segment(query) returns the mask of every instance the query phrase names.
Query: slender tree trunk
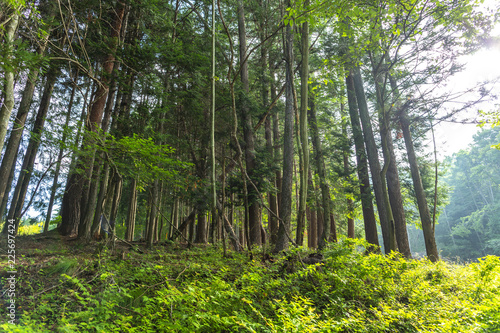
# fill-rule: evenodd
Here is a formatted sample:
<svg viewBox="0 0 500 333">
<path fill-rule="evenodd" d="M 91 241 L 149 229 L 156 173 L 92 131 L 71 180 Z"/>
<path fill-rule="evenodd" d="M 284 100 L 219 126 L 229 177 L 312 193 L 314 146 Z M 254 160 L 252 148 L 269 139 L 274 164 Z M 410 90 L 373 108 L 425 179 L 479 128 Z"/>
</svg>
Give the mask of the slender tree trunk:
<svg viewBox="0 0 500 333">
<path fill-rule="evenodd" d="M 412 256 L 408 237 L 403 201 L 399 179 L 399 174 L 396 162 L 396 156 L 394 150 L 392 138 L 389 134 L 387 137 L 387 146 L 391 159 L 388 167 L 386 176 L 389 196 L 394 217 L 397 243 L 399 250 L 406 258 L 411 258 Z"/>
<path fill-rule="evenodd" d="M 221 217 L 224 213 L 224 199 L 223 197 L 222 210 L 217 215 L 217 203 L 216 180 L 216 163 L 215 140 L 215 122 L 216 100 L 216 51 L 215 47 L 216 43 L 216 35 L 215 18 L 216 4 L 215 0 L 212 0 L 212 85 L 211 116 L 211 127 L 210 131 L 211 151 L 211 180 L 212 200 L 211 202 L 212 218 L 218 222 L 213 224 L 219 226 L 219 214 Z M 224 255 L 226 254 L 225 241 L 223 242 L 224 250 Z M 223 156 L 223 165 L 225 162 Z M 225 177 L 224 173 L 221 177 Z"/>
<path fill-rule="evenodd" d="M 17 230 L 23 208 L 26 195 L 29 185 L 34 167 L 35 160 L 37 154 L 46 117 L 49 109 L 50 101 L 55 83 L 57 79 L 58 70 L 52 67 L 49 71 L 41 100 L 26 152 L 23 162 L 22 168 L 19 175 L 13 197 L 11 203 L 8 215 L 8 219 L 15 219 L 16 229 Z M 6 224 L 3 231 L 5 234 L 7 231 Z"/>
<path fill-rule="evenodd" d="M 150 205 L 151 207 L 150 213 L 148 217 L 146 237 L 147 246 L 150 248 L 152 247 L 154 240 L 154 235 L 155 225 L 157 221 L 158 193 L 158 188 L 159 184 L 158 180 L 155 180 L 151 187 Z"/>
<path fill-rule="evenodd" d="M 319 244 L 321 241 L 321 236 L 323 233 L 325 222 L 324 216 L 321 210 L 317 209 L 314 211 L 316 212 L 317 226 L 317 234 L 316 245 L 319 246 Z"/>
<path fill-rule="evenodd" d="M 329 217 L 331 212 L 331 197 L 329 187 L 326 178 L 325 162 L 317 123 L 315 101 L 311 99 L 309 113 L 311 132 L 314 150 L 315 150 L 315 156 L 316 168 L 318 173 L 320 184 L 322 203 L 318 208 L 325 217 Z M 323 233 L 319 235 L 320 241 L 318 245 L 319 249 L 323 249 L 329 239 L 331 232 L 335 232 L 335 230 L 331 230 L 329 218 L 324 218 Z M 335 236 L 335 242 L 336 240 L 336 234 Z"/>
<path fill-rule="evenodd" d="M 94 162 L 94 169 L 92 172 L 92 177 L 90 181 L 88 195 L 82 202 L 87 203 L 84 207 L 82 203 L 82 217 L 78 229 L 78 238 L 83 239 L 88 242 L 91 238 L 97 227 L 98 227 L 102 210 L 102 204 L 104 201 L 104 196 L 107 190 L 107 185 L 109 177 L 109 165 L 106 163 L 104 173 L 102 170 L 105 154 L 102 152 L 96 156 L 96 160 Z M 119 97 L 115 103 L 115 97 L 117 85 L 116 79 L 113 78 L 107 100 L 101 125 L 102 135 L 100 135 L 101 139 L 105 142 L 105 134 L 108 130 L 108 127 L 114 103 L 116 110 L 120 105 Z M 100 183 L 102 190 L 98 193 Z M 101 181 L 101 175 L 103 175 L 102 179 Z"/>
<path fill-rule="evenodd" d="M 4 196 L 2 202 L 1 200 L 0 213 L 0 219 L 4 217 L 7 213 L 7 210 L 6 212 L 8 202 L 11 185 L 13 181 L 15 173 L 16 166 L 14 162 L 11 166 L 10 172 L 9 170 L 8 172 L 8 176 L 9 174 L 7 181 L 8 186 L 4 193 Z"/>
<path fill-rule="evenodd" d="M 280 140 L 279 125 L 278 113 L 274 110 L 273 116 L 272 133 L 273 137 L 272 141 L 274 145 L 273 154 L 274 163 L 278 163 L 280 159 L 280 148 L 278 144 Z M 278 169 L 275 173 L 274 182 L 273 182 L 277 190 L 277 193 L 273 200 L 274 206 L 274 211 L 279 218 L 279 205 L 281 197 L 281 171 Z M 271 217 L 269 228 L 270 232 L 270 242 L 275 245 L 277 241 L 277 235 L 279 226 L 279 222 L 277 218 Z M 271 76 L 271 98 L 273 101 L 276 97 L 276 89 L 274 85 L 274 72 L 270 70 Z"/>
<path fill-rule="evenodd" d="M 399 119 L 402 127 L 408 159 L 410 166 L 411 174 L 417 201 L 418 208 L 424 235 L 424 239 L 426 248 L 427 256 L 433 263 L 439 260 L 439 255 L 435 240 L 435 236 L 432 227 L 432 222 L 420 174 L 418 167 L 418 163 L 413 144 L 413 141 L 410 130 L 410 121 L 405 109 L 404 105 L 399 112 Z"/>
<path fill-rule="evenodd" d="M 196 215 L 190 220 L 189 224 L 188 235 L 188 239 L 190 243 L 194 243 L 196 230 Z"/>
<path fill-rule="evenodd" d="M 5 201 L 5 205 L 3 204 L 4 198 L 8 196 L 12 183 L 13 177 L 10 177 L 11 171 L 15 166 L 15 164 L 26 121 L 30 108 L 36 85 L 36 83 L 39 73 L 39 68 L 30 71 L 27 77 L 27 81 L 25 86 L 11 133 L 2 159 L 2 163 L 0 167 L 0 202 L 2 202 L 2 206 L 0 208 L 0 215 L 2 215 L 6 208 L 7 200 Z M 46 43 L 45 39 L 38 50 L 38 54 L 42 55 L 45 53 Z"/>
<path fill-rule="evenodd" d="M 394 222 L 391 209 L 385 181 L 385 174 L 383 178 L 378 155 L 378 153 L 371 125 L 371 122 L 365 97 L 363 83 L 359 67 L 355 67 L 353 75 L 355 90 L 366 147 L 372 178 L 375 195 L 383 236 L 385 252 L 397 251 Z"/>
<path fill-rule="evenodd" d="M 0 152 L 2 152 L 11 113 L 15 103 L 14 96 L 14 75 L 15 67 L 8 63 L 9 66 L 4 66 L 4 99 L 0 109 Z M 19 23 L 19 16 L 17 13 L 13 13 L 10 17 L 8 22 L 5 27 L 5 39 L 2 48 L 6 48 L 6 52 L 7 59 L 12 57 L 14 37 Z"/>
<path fill-rule="evenodd" d="M 288 24 L 285 29 L 285 49 L 286 75 L 286 83 L 285 94 L 286 98 L 285 109 L 284 132 L 283 145 L 283 174 L 281 190 L 281 199 L 279 207 L 279 216 L 281 220 L 279 226 L 276 245 L 274 249 L 276 253 L 288 249 L 289 243 L 289 234 L 291 222 L 292 198 L 293 164 L 294 147 L 293 144 L 293 118 L 294 112 L 293 107 L 294 103 L 293 90 L 293 40 L 292 27 Z M 287 1 L 287 5 L 290 5 L 290 1 Z"/>
<path fill-rule="evenodd" d="M 65 124 L 63 130 L 63 135 L 61 141 L 62 143 L 58 154 L 53 183 L 51 190 L 51 194 L 49 200 L 44 228 L 44 232 L 48 232 L 50 222 L 54 203 L 58 185 L 58 181 L 64 152 L 64 145 L 67 139 L 68 133 L 68 127 L 71 116 L 72 109 L 73 105 L 76 88 L 76 81 L 78 77 L 78 71 L 75 76 L 75 80 L 71 92 L 71 94 L 68 106 L 68 110 L 66 115 Z"/>
<path fill-rule="evenodd" d="M 317 215 L 315 210 L 313 209 L 308 205 L 307 204 L 306 211 L 306 215 L 308 219 L 309 222 L 308 227 L 308 247 L 312 249 L 318 248 L 317 247 L 317 238 L 318 240 L 317 231 Z"/>
<path fill-rule="evenodd" d="M 382 171 L 382 177 L 385 177 L 387 181 L 387 187 L 390 205 L 394 219 L 394 225 L 397 244 L 400 252 L 407 258 L 411 258 L 411 254 L 406 227 L 406 223 L 402 197 L 400 189 L 399 177 L 389 123 L 390 117 L 386 109 L 385 102 L 386 94 L 383 73 L 379 71 L 371 56 L 373 76 L 375 81 L 377 105 L 378 106 L 379 124 L 384 160 L 384 167 Z"/>
<path fill-rule="evenodd" d="M 106 57 L 103 63 L 101 81 L 94 95 L 94 100 L 91 106 L 86 129 L 95 133 L 100 128 L 107 99 L 109 90 L 108 81 L 114 67 L 115 59 L 114 51 L 116 50 L 118 44 L 118 40 L 121 30 L 126 7 L 122 2 L 117 2 L 117 6 L 110 36 L 113 42 L 110 53 Z M 80 220 L 82 194 L 85 190 L 85 176 L 73 171 L 69 177 L 68 184 L 63 198 L 62 211 L 62 222 L 59 230 L 62 235 L 73 235 L 77 233 Z M 89 156 L 86 161 L 81 160 L 76 164 L 76 168 L 82 168 L 86 170 L 88 177 L 93 164 L 93 158 L 90 159 L 92 163 L 88 163 Z M 90 152 L 92 156 L 95 156 Z"/>
<path fill-rule="evenodd" d="M 80 222 L 78 226 L 78 239 L 82 239 L 88 242 L 91 238 L 91 230 L 94 219 L 94 216 L 97 209 L 99 188 L 99 184 L 102 184 L 101 173 L 102 160 L 98 159 L 98 160 L 94 162 L 92 174 L 92 178 L 90 180 L 87 184 L 89 186 L 88 191 L 86 198 L 82 201 L 82 207 L 81 218 Z M 95 216 L 97 220 L 101 216 Z M 83 203 L 85 201 L 85 206 Z"/>
<path fill-rule="evenodd" d="M 268 67 L 267 58 L 267 50 L 263 48 L 261 55 L 262 75 L 261 74 L 262 94 L 262 101 L 263 109 L 267 109 L 269 102 L 268 100 L 269 90 L 265 74 Z M 274 154 L 273 135 L 271 124 L 271 118 L 268 116 L 265 121 L 265 135 L 267 152 L 271 158 Z M 270 236 L 270 242 L 275 245 L 278 222 L 277 218 L 268 212 L 268 228 Z M 267 196 L 269 209 L 278 217 L 277 197 L 273 191 L 269 191 Z M 269 159 L 267 167 L 272 168 L 274 163 L 273 159 Z M 275 186 L 276 177 L 272 177 L 271 181 Z M 262 33 L 261 40 L 264 40 L 264 35 Z M 275 95 L 275 92 L 271 92 L 271 96 Z"/>
<path fill-rule="evenodd" d="M 255 158 L 255 141 L 252 121 L 247 100 L 249 91 L 248 65 L 246 59 L 247 46 L 246 45 L 246 32 L 245 25 L 243 1 L 238 0 L 238 18 L 239 44 L 239 51 L 241 71 L 241 78 L 244 94 L 241 99 L 242 106 L 241 109 L 243 129 L 243 133 L 245 142 L 245 154 L 246 170 L 250 179 L 254 180 Z M 261 245 L 261 235 L 260 206 L 257 193 L 255 193 L 255 189 L 251 186 L 248 186 L 249 206 L 248 210 L 249 228 L 249 238 L 252 245 Z"/>
<path fill-rule="evenodd" d="M 350 172 L 351 174 L 349 163 L 350 151 L 348 142 L 347 124 L 347 120 L 343 118 L 345 118 L 345 110 L 344 103 L 340 104 L 342 119 L 342 135 L 346 140 L 343 150 L 343 166 L 344 176 L 347 183 L 351 182 L 350 181 Z M 354 204 L 352 199 L 349 196 L 346 201 L 347 201 L 347 238 L 355 238 L 355 225 L 353 216 L 354 212 Z"/>
<path fill-rule="evenodd" d="M 348 100 L 349 110 L 356 153 L 358 178 L 360 182 L 360 191 L 363 214 L 365 233 L 366 240 L 370 243 L 377 246 L 379 245 L 378 239 L 376 222 L 375 218 L 369 179 L 368 169 L 368 165 L 361 126 L 358 114 L 358 107 L 355 92 L 354 81 L 351 73 L 346 77 L 346 83 Z"/>
<path fill-rule="evenodd" d="M 301 246 L 303 242 L 303 232 L 305 224 L 308 178 L 309 170 L 309 150 L 307 121 L 308 101 L 309 60 L 309 27 L 307 17 L 305 21 L 302 25 L 301 34 L 301 50 L 302 54 L 301 69 L 301 93 L 299 130 L 300 136 L 300 141 L 302 153 L 302 164 L 300 169 L 301 173 L 300 194 L 299 205 L 297 217 L 297 234 L 296 241 L 297 245 Z M 325 240 L 329 237 L 329 227 L 323 228 Z M 306 0 L 304 4 L 307 8 L 309 4 L 309 0 Z M 324 245 L 324 240 L 319 245 L 321 249 Z"/>
<path fill-rule="evenodd" d="M 135 227 L 135 223 L 137 207 L 137 181 L 134 177 L 131 182 L 130 189 L 130 193 L 131 193 L 128 211 L 126 223 L 126 241 L 133 241 L 134 239 Z"/>
<path fill-rule="evenodd" d="M 329 217 L 330 223 L 330 231 L 331 229 L 329 240 L 331 242 L 336 242 L 338 241 L 337 236 L 336 227 L 336 223 L 335 218 L 333 212 L 331 212 Z"/>
<path fill-rule="evenodd" d="M 110 184 L 112 180 L 110 177 L 110 168 L 108 164 L 106 164 L 103 174 L 101 178 L 99 188 L 99 192 L 96 205 L 90 230 L 90 234 L 88 236 L 87 241 L 96 234 L 100 225 L 101 215 L 103 215 L 103 209 L 106 203 L 108 192 L 108 184 Z M 80 238 L 80 231 L 79 236 Z"/>
<path fill-rule="evenodd" d="M 180 203 L 179 202 L 179 198 L 176 197 L 174 200 L 172 211 L 172 215 L 171 219 L 172 223 L 170 226 L 169 230 L 169 234 L 168 237 L 170 238 L 173 234 L 175 232 L 175 228 L 178 228 L 179 214 Z"/>
</svg>

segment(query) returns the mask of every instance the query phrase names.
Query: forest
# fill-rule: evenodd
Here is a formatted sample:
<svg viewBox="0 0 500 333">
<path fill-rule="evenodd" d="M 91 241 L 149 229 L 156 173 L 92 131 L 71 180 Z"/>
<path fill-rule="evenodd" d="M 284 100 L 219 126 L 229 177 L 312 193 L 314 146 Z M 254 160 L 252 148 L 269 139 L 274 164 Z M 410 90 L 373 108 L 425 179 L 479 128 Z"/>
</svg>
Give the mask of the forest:
<svg viewBox="0 0 500 333">
<path fill-rule="evenodd" d="M 500 120 L 496 80 L 473 83 L 460 92 L 450 87 L 465 67 L 464 58 L 486 48 L 499 48 L 500 38 L 494 32 L 500 18 L 500 4 L 469 0 L 370 0 L 366 1 L 168 0 L 0 0 L 0 193 L 1 263 L 0 329 L 7 332 L 491 332 L 500 330 L 500 200 Z M 469 146 L 440 159 L 435 127 L 448 123 L 477 124 L 478 130 Z"/>
</svg>

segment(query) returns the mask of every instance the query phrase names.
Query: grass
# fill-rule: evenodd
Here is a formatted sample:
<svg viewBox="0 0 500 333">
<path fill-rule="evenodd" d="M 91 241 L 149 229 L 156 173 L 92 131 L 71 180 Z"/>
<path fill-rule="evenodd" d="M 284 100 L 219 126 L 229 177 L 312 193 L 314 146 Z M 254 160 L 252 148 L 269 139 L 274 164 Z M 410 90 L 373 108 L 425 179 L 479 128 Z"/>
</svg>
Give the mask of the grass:
<svg viewBox="0 0 500 333">
<path fill-rule="evenodd" d="M 286 256 L 262 259 L 261 253 L 255 252 L 251 260 L 247 254 L 234 253 L 228 258 L 223 258 L 221 249 L 211 246 L 204 246 L 190 249 L 178 244 L 160 245 L 142 255 L 122 248 L 113 253 L 108 251 L 94 252 L 95 244 L 74 251 L 74 243 L 55 240 L 59 246 L 46 242 L 44 250 L 34 251 L 26 245 L 23 251 L 34 253 L 44 262 L 38 263 L 22 258 L 18 268 L 19 278 L 16 303 L 19 316 L 17 325 L 9 325 L 5 306 L 0 311 L 0 331 L 9 332 L 299 332 L 500 332 L 500 259 L 492 255 L 472 264 L 432 263 L 426 260 L 406 260 L 397 255 L 386 256 L 361 253 L 364 242 L 345 239 L 337 244 L 331 244 L 323 253 L 323 260 L 320 264 L 306 265 L 300 260 L 307 256 L 306 250 L 292 250 Z"/>
</svg>

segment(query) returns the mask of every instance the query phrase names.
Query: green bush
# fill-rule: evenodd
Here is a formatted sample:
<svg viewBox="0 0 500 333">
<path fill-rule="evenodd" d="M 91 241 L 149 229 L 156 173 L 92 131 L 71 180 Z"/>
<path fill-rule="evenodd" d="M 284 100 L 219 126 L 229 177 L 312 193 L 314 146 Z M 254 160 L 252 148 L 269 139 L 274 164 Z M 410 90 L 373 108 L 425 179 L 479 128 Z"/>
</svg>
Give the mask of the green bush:
<svg viewBox="0 0 500 333">
<path fill-rule="evenodd" d="M 18 326 L 2 325 L 1 329 L 7 332 L 32 332 L 31 327 L 37 327 L 37 332 L 51 331 L 62 332 L 445 332 L 492 332 L 500 330 L 500 259 L 491 256 L 469 265 L 452 264 L 444 262 L 432 263 L 426 260 L 407 260 L 396 254 L 386 256 L 364 252 L 367 243 L 345 239 L 336 244 L 331 244 L 325 249 L 323 263 L 305 266 L 301 261 L 307 254 L 298 250 L 291 251 L 288 256 L 277 258 L 274 262 L 250 260 L 242 254 L 232 254 L 232 258 L 223 258 L 219 250 L 210 248 L 155 253 L 141 256 L 134 254 L 122 262 L 104 255 L 77 277 L 61 273 L 60 286 L 38 298 L 29 313 L 24 313 Z M 72 261 L 62 263 L 60 268 L 71 273 Z"/>
</svg>

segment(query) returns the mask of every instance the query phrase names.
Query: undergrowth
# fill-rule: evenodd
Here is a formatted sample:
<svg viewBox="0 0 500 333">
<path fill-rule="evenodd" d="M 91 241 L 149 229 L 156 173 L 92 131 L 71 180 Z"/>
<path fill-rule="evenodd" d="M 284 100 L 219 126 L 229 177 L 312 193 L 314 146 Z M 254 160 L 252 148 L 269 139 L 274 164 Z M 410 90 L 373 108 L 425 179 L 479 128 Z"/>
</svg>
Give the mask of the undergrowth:
<svg viewBox="0 0 500 333">
<path fill-rule="evenodd" d="M 4 307 L 0 315 L 0 331 L 9 332 L 297 332 L 500 332 L 500 261 L 498 257 L 488 256 L 473 264 L 432 263 L 426 260 L 407 260 L 397 255 L 366 254 L 361 251 L 366 243 L 345 239 L 339 243 L 329 245 L 323 253 L 322 263 L 306 266 L 301 261 L 307 254 L 298 250 L 291 251 L 287 255 L 264 261 L 256 251 L 251 261 L 246 254 L 232 253 L 230 258 L 223 258 L 221 250 L 213 247 L 185 249 L 179 247 L 159 248 L 147 254 L 128 253 L 124 259 L 105 253 L 99 253 L 93 258 L 74 258 L 64 259 L 39 272 L 39 278 L 58 277 L 58 282 L 52 286 L 31 283 L 30 290 L 20 290 L 23 294 L 21 314 L 17 325 L 8 324 Z M 23 288 L 21 278 L 18 288 Z"/>
</svg>

